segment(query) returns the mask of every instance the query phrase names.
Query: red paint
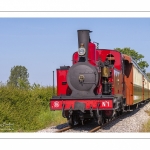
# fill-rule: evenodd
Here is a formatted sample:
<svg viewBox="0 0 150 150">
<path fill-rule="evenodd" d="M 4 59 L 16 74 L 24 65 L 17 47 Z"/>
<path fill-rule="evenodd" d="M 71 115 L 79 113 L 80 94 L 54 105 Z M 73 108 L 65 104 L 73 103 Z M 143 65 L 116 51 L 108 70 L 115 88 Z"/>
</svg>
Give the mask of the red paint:
<svg viewBox="0 0 150 150">
<path fill-rule="evenodd" d="M 98 105 L 98 103 L 100 104 L 99 109 L 111 109 L 113 108 L 113 104 L 112 100 L 108 99 L 106 100 L 102 99 L 96 100 L 70 100 L 62 99 L 64 100 L 58 99 L 51 99 L 50 106 L 51 110 L 61 110 L 62 108 L 62 104 L 65 104 L 65 108 L 63 109 L 68 110 L 70 109 L 70 107 L 74 108 L 75 101 L 76 102 L 80 102 L 85 103 L 86 107 L 86 110 L 89 110 L 91 106 L 93 110 L 94 109 L 97 109 Z"/>
<path fill-rule="evenodd" d="M 104 62 L 105 61 L 107 56 L 110 54 L 112 54 L 114 56 L 115 60 L 114 68 L 115 68 L 119 70 L 123 69 L 122 68 L 122 64 L 121 59 L 122 61 L 121 53 L 115 50 L 101 49 L 99 49 L 97 50 L 99 54 L 102 61 Z"/>
<path fill-rule="evenodd" d="M 96 61 L 99 61 L 100 60 L 100 56 L 98 51 L 96 49 Z"/>
<path fill-rule="evenodd" d="M 95 44 L 91 43 L 89 43 L 88 48 L 89 48 L 88 53 L 88 59 L 89 63 L 95 66 L 96 64 L 96 48 Z"/>
<path fill-rule="evenodd" d="M 68 70 L 65 70 L 57 69 L 57 96 L 64 95 L 66 95 L 69 91 L 70 93 L 69 88 L 67 82 L 67 76 Z"/>
<path fill-rule="evenodd" d="M 78 62 L 79 58 L 78 52 L 75 52 L 72 57 L 72 64 L 76 64 Z"/>
</svg>

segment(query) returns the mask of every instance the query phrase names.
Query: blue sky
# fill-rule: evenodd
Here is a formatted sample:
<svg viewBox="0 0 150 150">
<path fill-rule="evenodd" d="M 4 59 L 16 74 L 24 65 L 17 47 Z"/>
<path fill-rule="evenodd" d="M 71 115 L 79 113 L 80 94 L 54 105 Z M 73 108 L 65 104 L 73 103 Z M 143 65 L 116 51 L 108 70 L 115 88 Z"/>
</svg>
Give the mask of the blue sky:
<svg viewBox="0 0 150 150">
<path fill-rule="evenodd" d="M 104 48 L 113 49 L 117 47 L 123 48 L 128 46 L 146 57 L 142 60 L 146 60 L 150 64 L 150 24 L 150 18 L 0 18 L 0 79 L 4 84 L 8 79 L 10 74 L 10 70 L 13 66 L 20 65 L 24 66 L 28 69 L 29 75 L 29 81 L 31 84 L 38 83 L 44 86 L 52 85 L 52 71 L 62 65 L 71 65 L 72 55 L 77 50 L 78 46 L 77 39 L 77 29 L 88 29 L 92 31 L 91 36 L 91 40 L 99 43 L 100 48 Z M 147 68 L 147 72 L 150 72 L 150 68 Z"/>
</svg>

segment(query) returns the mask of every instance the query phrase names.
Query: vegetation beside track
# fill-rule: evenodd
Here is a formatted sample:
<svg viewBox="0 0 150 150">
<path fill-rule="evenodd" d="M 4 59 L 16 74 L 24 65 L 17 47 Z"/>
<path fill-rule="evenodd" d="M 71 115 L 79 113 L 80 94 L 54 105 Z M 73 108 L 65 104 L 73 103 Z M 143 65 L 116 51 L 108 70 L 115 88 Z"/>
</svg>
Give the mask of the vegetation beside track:
<svg viewBox="0 0 150 150">
<path fill-rule="evenodd" d="M 19 88 L 11 86 L 1 84 L 0 87 L 0 132 L 34 132 L 40 130 L 49 126 L 61 124 L 67 122 L 65 121 L 67 120 L 62 117 L 61 111 L 50 111 L 49 104 L 49 102 L 52 96 L 52 92 L 53 90 L 51 86 L 44 87 L 35 84 L 27 88 Z M 141 132 L 150 132 L 150 120 L 145 124 L 144 124 L 142 129 Z M 150 115 L 150 111 L 146 111 L 149 115 Z"/>
<path fill-rule="evenodd" d="M 39 130 L 48 126 L 54 125 L 66 122 L 66 119 L 62 118 L 61 111 L 50 111 L 49 104 L 50 99 L 52 96 L 52 87 L 48 86 L 47 87 L 35 86 L 36 85 L 29 87 L 31 88 L 21 89 L 16 87 L 3 85 L 0 85 L 0 132 L 31 132 Z"/>
<path fill-rule="evenodd" d="M 150 132 L 150 120 L 148 120 L 143 126 L 140 132 Z M 150 111 L 146 111 L 146 112 L 150 117 Z"/>
</svg>

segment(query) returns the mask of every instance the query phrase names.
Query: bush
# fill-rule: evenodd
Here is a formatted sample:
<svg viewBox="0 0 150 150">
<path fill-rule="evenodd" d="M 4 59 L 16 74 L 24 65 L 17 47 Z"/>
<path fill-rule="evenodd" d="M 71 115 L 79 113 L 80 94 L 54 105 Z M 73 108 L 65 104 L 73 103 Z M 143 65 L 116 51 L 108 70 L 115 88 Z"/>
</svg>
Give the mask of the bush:
<svg viewBox="0 0 150 150">
<path fill-rule="evenodd" d="M 61 112 L 57 111 L 56 112 L 50 111 L 49 104 L 50 99 L 52 96 L 52 87 L 47 87 L 33 86 L 29 89 L 21 89 L 10 86 L 6 86 L 2 85 L 0 87 L 0 132 L 29 132 L 38 130 L 46 127 L 49 125 L 54 125 L 65 122 L 65 119 L 61 116 Z"/>
</svg>

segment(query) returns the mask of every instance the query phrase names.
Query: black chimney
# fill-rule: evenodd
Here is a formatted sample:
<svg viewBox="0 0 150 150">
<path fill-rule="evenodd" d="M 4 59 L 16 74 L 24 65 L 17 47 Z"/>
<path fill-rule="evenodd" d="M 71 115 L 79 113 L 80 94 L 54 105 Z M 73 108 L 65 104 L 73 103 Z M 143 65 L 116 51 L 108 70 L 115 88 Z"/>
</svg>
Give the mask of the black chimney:
<svg viewBox="0 0 150 150">
<path fill-rule="evenodd" d="M 89 33 L 93 31 L 87 30 L 79 30 L 77 31 L 78 33 L 78 48 L 80 48 L 83 42 L 84 46 L 85 50 L 86 50 L 86 54 L 84 55 L 85 59 L 86 62 L 88 59 L 87 60 L 88 56 L 88 43 L 90 42 L 90 38 Z M 80 60 L 80 55 L 79 58 Z M 81 57 L 83 57 L 82 55 Z"/>
</svg>

